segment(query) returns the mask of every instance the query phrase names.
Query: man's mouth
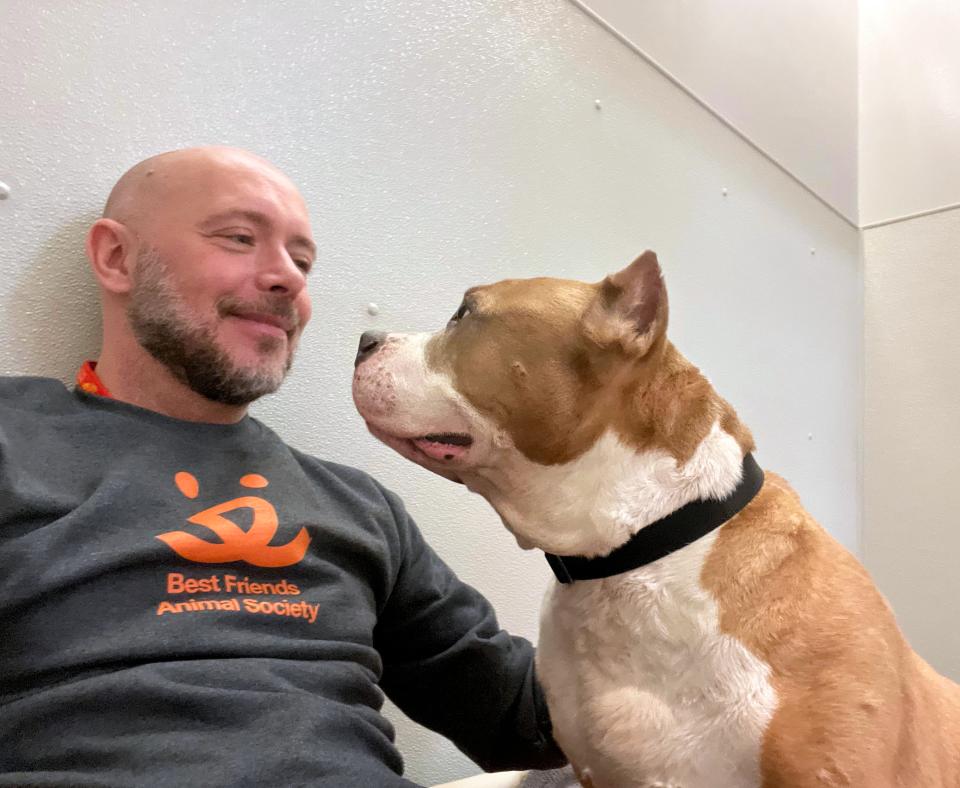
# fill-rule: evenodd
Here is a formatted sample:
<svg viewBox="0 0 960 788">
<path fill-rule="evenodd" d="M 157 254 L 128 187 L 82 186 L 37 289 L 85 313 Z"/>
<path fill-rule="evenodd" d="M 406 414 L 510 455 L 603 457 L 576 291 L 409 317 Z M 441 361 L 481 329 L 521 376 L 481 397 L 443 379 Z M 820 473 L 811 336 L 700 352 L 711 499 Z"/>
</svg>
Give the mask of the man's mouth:
<svg viewBox="0 0 960 788">
<path fill-rule="evenodd" d="M 240 319 L 249 321 L 260 324 L 266 327 L 273 327 L 286 334 L 293 330 L 296 322 L 292 319 L 273 314 L 262 312 L 235 312 L 232 316 Z"/>
</svg>

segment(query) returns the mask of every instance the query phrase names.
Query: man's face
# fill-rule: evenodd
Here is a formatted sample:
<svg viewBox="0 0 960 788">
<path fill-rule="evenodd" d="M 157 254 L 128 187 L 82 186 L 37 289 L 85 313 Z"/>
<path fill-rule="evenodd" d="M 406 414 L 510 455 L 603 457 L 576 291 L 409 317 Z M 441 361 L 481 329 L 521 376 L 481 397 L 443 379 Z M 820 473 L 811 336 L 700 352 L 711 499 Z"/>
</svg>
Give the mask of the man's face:
<svg viewBox="0 0 960 788">
<path fill-rule="evenodd" d="M 298 192 L 279 173 L 258 165 L 216 162 L 169 185 L 170 197 L 145 224 L 128 311 L 131 327 L 141 345 L 195 391 L 212 400 L 229 404 L 245 404 L 278 388 L 289 368 L 300 334 L 312 311 L 305 283 L 315 255 L 306 208 Z"/>
</svg>

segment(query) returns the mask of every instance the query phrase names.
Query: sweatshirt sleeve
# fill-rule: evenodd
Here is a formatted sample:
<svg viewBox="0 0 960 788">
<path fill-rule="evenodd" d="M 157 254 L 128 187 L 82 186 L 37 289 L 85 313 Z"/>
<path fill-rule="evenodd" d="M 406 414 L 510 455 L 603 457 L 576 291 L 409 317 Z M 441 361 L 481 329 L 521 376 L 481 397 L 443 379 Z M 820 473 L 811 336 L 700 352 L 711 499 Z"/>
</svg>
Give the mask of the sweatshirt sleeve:
<svg viewBox="0 0 960 788">
<path fill-rule="evenodd" d="M 429 546 L 397 498 L 385 491 L 397 524 L 399 544 L 395 580 L 376 627 L 375 642 L 384 664 L 381 686 L 389 697 L 412 719 L 452 740 L 461 750 L 485 770 L 552 768 L 567 762 L 554 741 L 544 695 L 535 675 L 533 646 L 523 638 L 512 636 L 500 628 L 491 605 L 479 592 L 461 581 Z"/>
</svg>

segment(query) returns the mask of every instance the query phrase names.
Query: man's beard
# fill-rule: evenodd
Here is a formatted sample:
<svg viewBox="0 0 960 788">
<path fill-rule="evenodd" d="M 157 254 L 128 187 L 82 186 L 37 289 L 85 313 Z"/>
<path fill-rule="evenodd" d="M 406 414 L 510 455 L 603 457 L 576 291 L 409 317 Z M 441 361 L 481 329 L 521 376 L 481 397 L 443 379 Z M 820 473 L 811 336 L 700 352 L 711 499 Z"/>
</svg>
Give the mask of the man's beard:
<svg viewBox="0 0 960 788">
<path fill-rule="evenodd" d="M 245 405 L 276 390 L 284 379 L 292 363 L 294 346 L 292 342 L 282 362 L 276 358 L 278 348 L 285 340 L 279 337 L 265 336 L 259 340 L 258 351 L 270 357 L 262 363 L 248 368 L 238 367 L 217 343 L 215 322 L 190 319 L 186 305 L 173 286 L 167 267 L 156 249 L 148 249 L 138 253 L 135 282 L 126 315 L 140 345 L 190 389 L 210 400 L 229 405 Z M 279 316 L 298 326 L 298 315 L 289 300 L 266 296 L 257 302 L 247 302 L 227 296 L 217 300 L 216 309 L 220 318 L 241 312 L 258 312 Z"/>
</svg>

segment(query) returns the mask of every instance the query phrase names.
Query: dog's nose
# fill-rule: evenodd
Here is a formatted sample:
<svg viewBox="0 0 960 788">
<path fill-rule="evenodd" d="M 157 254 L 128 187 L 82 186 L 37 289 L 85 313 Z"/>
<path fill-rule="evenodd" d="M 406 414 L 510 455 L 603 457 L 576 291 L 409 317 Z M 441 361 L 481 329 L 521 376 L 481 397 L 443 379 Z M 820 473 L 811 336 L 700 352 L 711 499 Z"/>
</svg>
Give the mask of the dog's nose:
<svg viewBox="0 0 960 788">
<path fill-rule="evenodd" d="M 387 333 L 382 331 L 368 331 L 363 333 L 360 339 L 358 350 L 355 360 L 355 367 L 359 366 L 361 363 L 374 354 L 383 343 L 387 336 Z"/>
</svg>

